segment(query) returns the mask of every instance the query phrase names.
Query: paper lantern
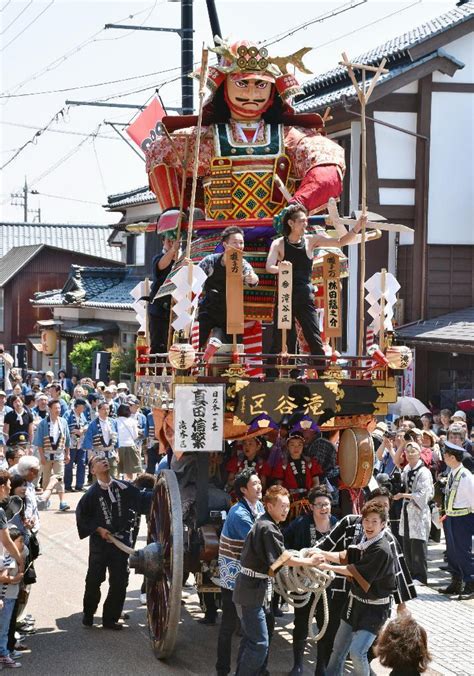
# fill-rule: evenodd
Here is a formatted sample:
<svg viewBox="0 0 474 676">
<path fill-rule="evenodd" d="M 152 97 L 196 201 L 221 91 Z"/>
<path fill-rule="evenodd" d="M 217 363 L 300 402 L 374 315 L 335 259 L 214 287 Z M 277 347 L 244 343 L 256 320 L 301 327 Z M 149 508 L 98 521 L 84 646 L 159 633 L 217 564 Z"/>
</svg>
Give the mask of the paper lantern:
<svg viewBox="0 0 474 676">
<path fill-rule="evenodd" d="M 51 329 L 46 329 L 41 331 L 41 339 L 42 351 L 44 355 L 50 356 L 54 355 L 56 351 L 57 345 L 57 335 L 55 331 Z"/>
<path fill-rule="evenodd" d="M 195 351 L 191 344 L 184 343 L 176 343 L 171 346 L 168 355 L 169 360 L 171 364 L 175 369 L 184 370 L 191 368 L 195 361 Z"/>
<path fill-rule="evenodd" d="M 412 352 L 410 348 L 406 346 L 392 346 L 385 351 L 385 356 L 387 360 L 389 368 L 394 369 L 405 369 L 409 367 L 412 361 Z"/>
</svg>

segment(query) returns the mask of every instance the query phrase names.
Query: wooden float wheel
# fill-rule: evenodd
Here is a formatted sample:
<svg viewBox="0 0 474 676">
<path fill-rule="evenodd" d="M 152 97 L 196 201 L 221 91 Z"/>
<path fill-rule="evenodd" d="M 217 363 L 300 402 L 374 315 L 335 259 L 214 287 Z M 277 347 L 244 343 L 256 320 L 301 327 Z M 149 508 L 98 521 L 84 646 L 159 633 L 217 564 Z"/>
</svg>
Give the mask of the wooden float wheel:
<svg viewBox="0 0 474 676">
<path fill-rule="evenodd" d="M 165 659 L 173 653 L 176 641 L 181 612 L 181 601 L 183 578 L 183 530 L 181 501 L 176 474 L 170 470 L 162 470 L 158 476 L 154 491 L 150 516 L 148 534 L 148 543 L 155 542 L 161 546 L 163 555 L 163 565 L 161 574 L 153 581 L 147 579 L 146 584 L 148 625 L 154 653 L 157 659 Z"/>
</svg>

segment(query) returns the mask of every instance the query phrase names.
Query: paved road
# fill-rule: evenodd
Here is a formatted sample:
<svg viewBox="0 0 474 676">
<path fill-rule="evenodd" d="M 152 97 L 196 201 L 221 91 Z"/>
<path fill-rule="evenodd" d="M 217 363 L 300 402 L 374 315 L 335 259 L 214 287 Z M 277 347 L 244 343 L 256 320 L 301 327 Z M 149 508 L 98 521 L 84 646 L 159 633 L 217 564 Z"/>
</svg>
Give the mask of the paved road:
<svg viewBox="0 0 474 676">
<path fill-rule="evenodd" d="M 88 629 L 81 625 L 81 607 L 84 579 L 87 563 L 87 541 L 79 541 L 76 533 L 74 510 L 66 513 L 51 511 L 42 514 L 41 542 L 43 553 L 37 562 L 38 582 L 33 588 L 29 608 L 37 621 L 38 633 L 28 640 L 32 653 L 22 657 L 22 675 L 27 676 L 65 676 L 80 674 L 95 676 L 123 676 L 135 673 L 141 676 L 158 675 L 196 675 L 213 674 L 217 628 L 201 626 L 195 622 L 200 615 L 197 596 L 191 591 L 186 595 L 176 652 L 169 663 L 158 662 L 153 656 L 147 634 L 145 609 L 137 604 L 141 579 L 132 572 L 125 607 L 130 614 L 129 627 L 122 632 L 109 632 L 96 627 Z M 474 666 L 460 646 L 461 640 L 466 639 L 469 646 L 474 624 L 474 606 L 467 603 L 448 600 L 428 588 L 422 588 L 420 600 L 410 604 L 411 610 L 428 631 L 434 662 L 429 673 L 461 676 L 474 674 Z M 291 668 L 291 640 L 292 616 L 290 612 L 279 620 L 272 648 L 270 664 L 272 676 L 284 676 Z M 314 661 L 307 655 L 307 674 L 314 674 Z M 379 666 L 375 666 L 376 675 L 386 675 L 388 671 Z M 77 502 L 78 496 L 70 493 L 69 502 L 73 507 Z"/>
</svg>

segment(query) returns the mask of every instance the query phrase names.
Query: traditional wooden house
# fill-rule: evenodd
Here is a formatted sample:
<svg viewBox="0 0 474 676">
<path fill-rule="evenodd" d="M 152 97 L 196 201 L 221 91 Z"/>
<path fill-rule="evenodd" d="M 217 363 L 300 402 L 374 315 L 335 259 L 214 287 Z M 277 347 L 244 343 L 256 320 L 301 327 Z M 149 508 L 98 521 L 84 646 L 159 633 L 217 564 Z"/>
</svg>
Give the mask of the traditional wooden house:
<svg viewBox="0 0 474 676">
<path fill-rule="evenodd" d="M 34 368 L 42 368 L 41 342 L 37 325 L 38 320 L 51 319 L 51 312 L 31 306 L 29 300 L 34 293 L 54 288 L 61 288 L 65 282 L 72 264 L 87 265 L 99 265 L 105 263 L 114 267 L 121 267 L 121 247 L 111 247 L 107 242 L 108 226 L 16 223 L 0 223 L 0 342 L 9 350 L 17 343 L 25 343 L 28 356 L 28 364 Z"/>
<path fill-rule="evenodd" d="M 388 72 L 380 77 L 372 93 L 367 110 L 368 208 L 390 221 L 405 224 L 414 229 L 414 236 L 383 233 L 382 238 L 368 245 L 366 278 L 383 267 L 396 276 L 402 286 L 397 316 L 400 325 L 437 318 L 438 323 L 450 324 L 449 313 L 474 306 L 473 148 L 474 88 L 473 34 L 474 26 L 474 2 L 465 2 L 446 13 L 359 55 L 347 54 L 354 62 L 376 65 L 385 57 Z M 332 118 L 327 125 L 327 133 L 345 148 L 348 167 L 341 212 L 360 208 L 360 107 L 346 68 L 340 66 L 307 82 L 297 104 L 298 112 L 323 112 L 330 106 Z M 442 360 L 435 343 L 416 341 L 416 392 L 424 400 L 437 394 L 447 381 L 463 384 L 472 391 L 474 387 L 474 359 L 462 350 L 455 332 L 450 332 L 450 342 L 444 345 Z M 347 295 L 347 350 L 354 354 L 356 343 L 358 250 L 349 246 L 351 275 Z M 398 334 L 415 346 L 416 328 L 407 333 L 403 328 Z M 459 358 L 453 355 L 467 355 L 458 371 Z"/>
</svg>

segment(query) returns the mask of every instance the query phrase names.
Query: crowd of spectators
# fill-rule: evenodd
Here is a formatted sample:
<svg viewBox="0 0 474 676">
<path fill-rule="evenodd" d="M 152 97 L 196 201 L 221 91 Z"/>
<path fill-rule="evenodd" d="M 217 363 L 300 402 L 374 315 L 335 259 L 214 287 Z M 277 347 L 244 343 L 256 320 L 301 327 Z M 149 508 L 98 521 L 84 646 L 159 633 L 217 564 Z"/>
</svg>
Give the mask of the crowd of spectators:
<svg viewBox="0 0 474 676">
<path fill-rule="evenodd" d="M 68 377 L 64 371 L 37 375 L 24 382 L 20 374 L 12 369 L 10 391 L 0 391 L 0 494 L 0 515 L 4 568 L 0 572 L 0 583 L 11 588 L 3 592 L 0 625 L 0 661 L 13 667 L 24 648 L 24 640 L 18 632 L 34 631 L 34 620 L 25 611 L 28 595 L 36 579 L 34 561 L 39 552 L 40 511 L 56 506 L 62 511 L 68 510 L 67 493 L 85 491 L 92 480 L 89 474 L 89 462 L 94 456 L 107 457 L 112 477 L 133 481 L 144 472 L 155 474 L 162 468 L 180 469 L 171 454 L 160 455 L 154 432 L 153 416 L 130 391 L 126 383 L 104 382 Z M 278 427 L 271 421 L 264 436 L 260 425 L 250 429 L 243 439 L 225 444 L 224 453 L 213 455 L 209 464 L 209 493 L 216 509 L 226 509 L 240 497 L 234 488 L 235 478 L 248 469 L 258 477 L 264 489 L 277 484 L 288 490 L 290 499 L 290 526 L 285 535 L 289 544 L 301 538 L 303 530 L 311 546 L 351 513 L 360 511 L 361 504 L 369 498 L 369 488 L 357 496 L 341 483 L 337 463 L 338 432 L 322 433 L 310 417 L 299 414 L 285 417 Z M 474 472 L 473 441 L 465 412 L 443 409 L 438 413 L 375 423 L 370 428 L 375 450 L 374 481 L 387 493 L 390 531 L 398 542 L 398 549 L 415 584 L 428 582 L 427 545 L 430 538 L 439 543 L 443 527 L 443 511 L 452 465 L 446 461 L 446 453 L 455 453 L 469 473 Z M 302 627 L 307 618 L 300 611 L 294 636 L 295 664 L 293 674 L 299 674 L 306 637 Z M 453 583 L 443 591 L 470 598 L 474 591 L 472 583 L 457 578 L 448 554 L 446 567 L 453 576 Z M 217 605 L 211 594 L 205 594 L 203 623 L 213 625 L 217 620 Z M 272 603 L 273 616 L 283 614 L 278 596 Z M 52 501 L 52 494 L 58 494 L 59 503 Z M 325 662 L 330 656 L 330 646 L 326 651 Z"/>
</svg>

